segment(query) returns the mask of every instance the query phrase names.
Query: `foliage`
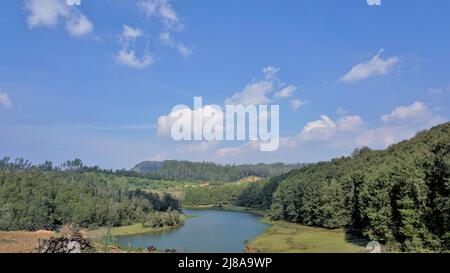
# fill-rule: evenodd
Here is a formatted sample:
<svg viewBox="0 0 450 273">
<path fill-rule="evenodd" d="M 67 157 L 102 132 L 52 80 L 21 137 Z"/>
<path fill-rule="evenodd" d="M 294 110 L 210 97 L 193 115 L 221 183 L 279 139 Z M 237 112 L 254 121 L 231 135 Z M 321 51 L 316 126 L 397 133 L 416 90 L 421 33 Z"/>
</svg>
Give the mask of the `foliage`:
<svg viewBox="0 0 450 273">
<path fill-rule="evenodd" d="M 156 211 L 179 210 L 180 206 L 177 200 L 166 194 L 162 196 L 133 187 L 130 178 L 126 178 L 115 175 L 106 175 L 102 173 L 79 171 L 82 166 L 81 161 L 76 160 L 66 164 L 64 168 L 50 168 L 51 164 L 35 167 L 23 160 L 11 162 L 6 158 L 0 161 L 0 230 L 22 230 L 55 229 L 65 224 L 73 224 L 80 227 L 105 226 L 117 226 L 140 222 L 150 213 Z"/>
<path fill-rule="evenodd" d="M 184 219 L 180 212 L 176 211 L 170 211 L 166 212 L 153 212 L 147 215 L 145 219 L 142 223 L 143 227 L 150 227 L 154 228 L 159 227 L 172 227 L 184 224 Z"/>
<path fill-rule="evenodd" d="M 303 224 L 331 228 L 346 226 L 354 230 L 359 230 L 371 240 L 376 240 L 403 251 L 449 250 L 450 223 L 450 123 L 445 123 L 426 132 L 421 132 L 411 139 L 392 146 L 382 151 L 373 151 L 367 148 L 356 150 L 351 157 L 344 157 L 306 166 L 300 169 L 291 171 L 280 184 L 273 196 L 271 216 L 275 219 L 282 219 Z"/>
<path fill-rule="evenodd" d="M 303 166 L 303 164 L 285 164 L 281 163 L 267 164 L 258 164 L 252 165 L 248 164 L 244 165 L 223 165 L 207 162 L 194 162 L 169 160 L 161 162 L 147 161 L 140 163 L 134 167 L 132 171 L 139 173 L 147 178 L 174 180 L 199 181 L 210 181 L 229 182 L 236 181 L 249 176 L 255 176 L 267 178 L 285 173 L 293 169 Z"/>
</svg>

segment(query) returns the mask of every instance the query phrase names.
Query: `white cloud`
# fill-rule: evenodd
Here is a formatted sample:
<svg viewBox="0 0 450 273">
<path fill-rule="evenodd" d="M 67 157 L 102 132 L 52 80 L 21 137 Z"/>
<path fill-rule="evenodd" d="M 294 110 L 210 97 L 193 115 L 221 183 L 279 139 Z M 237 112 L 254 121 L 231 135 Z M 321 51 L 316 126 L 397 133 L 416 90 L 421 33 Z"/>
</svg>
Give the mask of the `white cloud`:
<svg viewBox="0 0 450 273">
<path fill-rule="evenodd" d="M 395 143 L 409 138 L 413 136 L 419 129 L 405 126 L 386 126 L 372 129 L 368 129 L 363 131 L 359 134 L 355 136 L 350 140 L 354 143 L 355 147 L 367 146 L 373 148 L 384 148 Z"/>
<path fill-rule="evenodd" d="M 77 15 L 79 16 L 73 16 L 68 19 L 66 25 L 66 30 L 73 36 L 82 36 L 92 32 L 93 30 L 93 26 L 92 24 L 87 17 L 82 14 Z"/>
<path fill-rule="evenodd" d="M 67 4 L 71 6 L 75 6 L 73 5 L 80 6 L 81 4 L 81 0 L 66 0 Z"/>
<path fill-rule="evenodd" d="M 221 157 L 232 156 L 251 151 L 258 151 L 260 146 L 260 142 L 258 141 L 249 141 L 239 146 L 222 148 L 217 150 L 215 154 L 216 156 Z"/>
<path fill-rule="evenodd" d="M 325 141 L 331 139 L 340 133 L 354 132 L 360 129 L 363 123 L 362 117 L 356 115 L 354 116 L 347 116 L 341 117 L 336 123 L 332 119 L 325 115 L 321 115 L 321 119 L 309 122 L 305 126 L 300 134 L 300 139 L 304 141 L 319 140 Z"/>
<path fill-rule="evenodd" d="M 182 56 L 186 58 L 187 57 L 189 57 L 192 53 L 192 49 L 191 49 L 183 44 L 182 43 L 178 43 L 176 47 L 179 52 Z"/>
<path fill-rule="evenodd" d="M 412 104 L 408 106 L 400 106 L 395 108 L 390 114 L 386 114 L 381 117 L 382 121 L 387 122 L 401 120 L 405 120 L 420 119 L 429 118 L 431 115 L 426 106 L 423 102 L 417 101 Z"/>
<path fill-rule="evenodd" d="M 133 68 L 138 69 L 143 69 L 153 64 L 154 63 L 154 59 L 150 53 L 146 52 L 141 56 L 143 57 L 138 57 L 135 50 L 130 48 L 134 47 L 136 39 L 137 39 L 143 36 L 143 32 L 138 28 L 134 28 L 124 24 L 122 32 L 119 37 L 119 38 L 122 43 L 122 48 L 118 52 L 115 57 L 116 61 L 120 64 Z"/>
<path fill-rule="evenodd" d="M 184 43 L 177 42 L 174 40 L 170 32 L 164 31 L 166 32 L 161 32 L 159 38 L 162 43 L 167 46 L 177 49 L 180 54 L 184 57 L 188 57 L 192 54 L 192 50 L 188 47 L 183 44 Z"/>
<path fill-rule="evenodd" d="M 242 148 L 243 147 L 240 146 L 236 147 L 228 147 L 219 149 L 216 151 L 216 155 L 219 157 L 224 157 L 235 154 L 239 154 L 241 152 Z"/>
<path fill-rule="evenodd" d="M 195 131 L 196 130 L 203 130 L 206 124 L 212 120 L 214 123 L 209 125 L 213 127 L 217 126 L 223 128 L 223 120 L 212 118 L 221 116 L 222 112 L 217 108 L 212 105 L 204 105 L 203 107 L 195 110 L 189 108 L 185 108 L 170 112 L 169 114 L 165 115 L 159 117 L 158 122 L 157 134 L 161 136 L 170 136 L 171 134 L 172 125 L 178 120 L 180 116 L 191 116 L 192 120 L 197 116 L 203 116 L 203 126 L 196 127 L 192 128 L 194 129 L 194 134 L 202 134 L 204 131 Z"/>
<path fill-rule="evenodd" d="M 123 30 L 121 34 L 121 39 L 123 39 L 125 41 L 135 41 L 135 40 L 143 35 L 143 31 L 138 28 L 134 28 L 124 24 L 123 26 Z"/>
<path fill-rule="evenodd" d="M 6 108 L 8 109 L 12 107 L 13 105 L 13 104 L 8 95 L 6 94 L 8 93 L 4 93 L 0 92 L 0 105 L 1 105 Z"/>
<path fill-rule="evenodd" d="M 307 103 L 306 101 L 303 101 L 299 99 L 295 99 L 290 102 L 290 106 L 294 111 L 299 109 L 299 108 Z"/>
<path fill-rule="evenodd" d="M 367 4 L 371 6 L 380 6 L 382 4 L 381 1 L 382 0 L 367 0 Z"/>
<path fill-rule="evenodd" d="M 449 85 L 445 87 L 431 88 L 430 87 L 427 91 L 428 95 L 432 96 L 437 95 L 445 94 L 446 93 L 450 93 L 450 85 Z"/>
<path fill-rule="evenodd" d="M 25 5 L 26 9 L 30 12 L 30 14 L 27 19 L 28 24 L 30 28 L 41 26 L 51 27 L 56 25 L 60 16 L 67 17 L 70 13 L 70 7 L 64 1 L 56 0 L 28 0 Z"/>
<path fill-rule="evenodd" d="M 147 54 L 146 54 L 141 58 L 137 57 L 135 51 L 131 50 L 122 49 L 117 53 L 116 57 L 116 61 L 121 64 L 127 66 L 138 69 L 143 69 L 154 63 L 154 60 L 151 55 Z"/>
<path fill-rule="evenodd" d="M 274 97 L 277 98 L 284 98 L 291 97 L 293 94 L 297 89 L 297 87 L 293 85 L 288 85 L 290 86 L 285 87 L 281 90 L 275 93 Z"/>
<path fill-rule="evenodd" d="M 178 42 L 172 37 L 172 32 L 178 31 L 182 31 L 184 27 L 181 22 L 180 18 L 176 12 L 172 7 L 168 0 L 142 0 L 138 2 L 138 7 L 143 11 L 150 17 L 155 17 L 159 18 L 164 27 L 162 31 L 159 36 L 160 41 L 166 46 L 176 49 L 182 57 L 187 58 L 192 54 L 192 49 L 183 43 L 182 42 Z"/>
<path fill-rule="evenodd" d="M 293 85 L 289 85 L 283 88 L 279 91 L 274 94 L 273 93 L 276 89 L 283 87 L 284 83 L 281 82 L 275 75 L 281 70 L 272 66 L 267 67 L 263 68 L 264 79 L 259 81 L 254 81 L 250 83 L 241 91 L 236 93 L 232 96 L 226 99 L 225 104 L 232 105 L 243 104 L 241 105 L 262 104 L 266 104 L 272 101 L 271 100 L 268 95 L 273 94 L 273 98 L 286 98 L 291 97 L 297 88 L 297 87 Z M 302 105 L 297 105 L 302 101 L 294 101 L 291 105 L 291 107 L 299 107 Z"/>
<path fill-rule="evenodd" d="M 353 131 L 359 128 L 363 123 L 363 121 L 361 117 L 356 115 L 354 116 L 347 116 L 343 117 L 338 120 L 338 127 L 340 131 Z"/>
<path fill-rule="evenodd" d="M 266 79 L 273 79 L 280 70 L 280 68 L 277 68 L 272 66 L 268 66 L 268 67 L 263 68 L 263 73 Z"/>
<path fill-rule="evenodd" d="M 174 29 L 181 29 L 183 26 L 179 17 L 175 10 L 172 7 L 168 0 L 142 0 L 138 2 L 138 6 L 149 16 L 151 17 L 155 16 L 160 18 L 163 23 L 167 28 Z"/>
<path fill-rule="evenodd" d="M 392 57 L 385 59 L 380 57 L 383 50 L 382 48 L 378 53 L 369 60 L 365 62 L 355 65 L 345 76 L 341 78 L 341 81 L 350 83 L 362 80 L 375 75 L 383 75 L 387 74 L 394 65 L 398 63 L 399 59 L 396 57 Z"/>
<path fill-rule="evenodd" d="M 235 93 L 235 94 L 226 100 L 225 104 L 230 105 L 236 105 L 240 104 L 244 105 L 261 104 L 266 104 L 270 101 L 267 95 L 273 91 L 273 82 L 265 80 L 249 84 L 240 92 Z"/>
<path fill-rule="evenodd" d="M 313 140 L 326 140 L 333 136 L 338 128 L 335 122 L 334 122 L 328 117 L 324 115 L 321 115 L 321 119 L 310 122 L 306 124 L 301 133 L 300 136 L 301 139 L 306 141 Z"/>
<path fill-rule="evenodd" d="M 66 29 L 72 36 L 82 36 L 91 33 L 93 30 L 93 25 L 89 20 L 78 8 L 64 0 L 27 0 L 25 4 L 26 9 L 29 13 L 27 20 L 28 24 L 31 29 L 38 27 L 54 27 L 57 25 L 60 18 L 64 19 L 66 23 Z"/>
</svg>

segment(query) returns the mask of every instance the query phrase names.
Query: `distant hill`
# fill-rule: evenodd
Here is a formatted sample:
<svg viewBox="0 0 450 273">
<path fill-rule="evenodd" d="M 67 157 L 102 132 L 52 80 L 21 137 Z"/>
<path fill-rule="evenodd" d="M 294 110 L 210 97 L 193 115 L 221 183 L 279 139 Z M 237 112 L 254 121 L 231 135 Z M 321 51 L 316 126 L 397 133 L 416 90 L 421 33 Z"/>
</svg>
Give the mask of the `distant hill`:
<svg viewBox="0 0 450 273">
<path fill-rule="evenodd" d="M 304 166 L 306 164 L 289 164 L 279 163 L 267 164 L 259 163 L 261 164 L 229 165 L 223 165 L 207 162 L 194 162 L 169 160 L 160 162 L 156 161 L 145 161 L 138 164 L 131 170 L 149 177 L 157 179 L 179 180 L 196 181 L 220 181 L 227 182 L 236 181 L 251 176 L 266 178 L 282 174 Z"/>
</svg>

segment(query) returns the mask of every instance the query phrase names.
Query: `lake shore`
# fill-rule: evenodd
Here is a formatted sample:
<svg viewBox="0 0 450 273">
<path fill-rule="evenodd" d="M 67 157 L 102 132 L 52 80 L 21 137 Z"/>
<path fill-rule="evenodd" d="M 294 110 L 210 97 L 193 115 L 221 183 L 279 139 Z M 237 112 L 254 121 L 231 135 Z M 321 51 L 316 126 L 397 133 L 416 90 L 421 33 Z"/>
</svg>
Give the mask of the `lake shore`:
<svg viewBox="0 0 450 273">
<path fill-rule="evenodd" d="M 349 234 L 343 229 L 335 229 L 331 230 L 323 228 L 311 227 L 283 221 L 272 221 L 264 217 L 264 221 L 272 225 L 263 233 L 247 244 L 245 248 L 245 253 L 256 253 L 260 252 L 265 253 L 350 253 L 364 253 L 368 252 L 365 247 L 368 241 L 364 239 Z"/>
</svg>

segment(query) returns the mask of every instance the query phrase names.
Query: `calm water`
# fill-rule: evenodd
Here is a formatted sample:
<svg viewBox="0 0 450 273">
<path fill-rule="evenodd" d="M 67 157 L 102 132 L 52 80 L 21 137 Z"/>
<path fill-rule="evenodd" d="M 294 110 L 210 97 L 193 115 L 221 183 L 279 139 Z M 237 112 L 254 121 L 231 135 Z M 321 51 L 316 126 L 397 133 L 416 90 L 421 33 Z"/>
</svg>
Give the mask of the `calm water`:
<svg viewBox="0 0 450 273">
<path fill-rule="evenodd" d="M 119 236 L 115 238 L 117 244 L 123 247 L 145 248 L 152 245 L 159 249 L 174 248 L 181 252 L 210 252 L 217 253 L 224 252 L 237 253 L 242 252 L 245 246 L 245 241 L 253 239 L 264 231 L 269 226 L 261 222 L 259 216 L 250 213 L 223 211 L 217 210 L 184 210 L 185 214 L 192 215 L 196 217 L 188 219 L 183 227 L 169 231 L 157 233 L 150 233 L 135 235 Z"/>
</svg>

